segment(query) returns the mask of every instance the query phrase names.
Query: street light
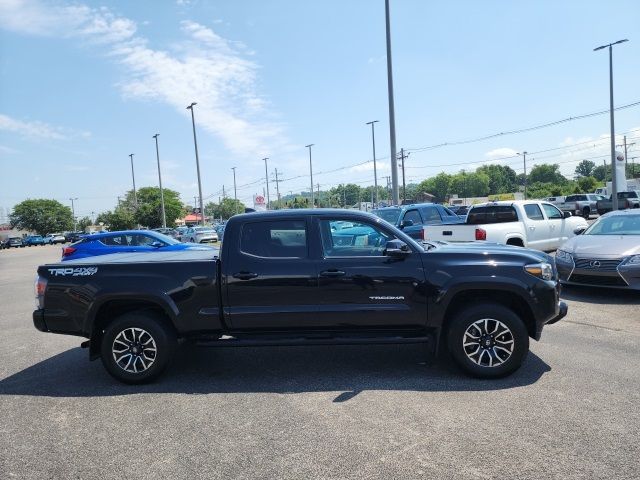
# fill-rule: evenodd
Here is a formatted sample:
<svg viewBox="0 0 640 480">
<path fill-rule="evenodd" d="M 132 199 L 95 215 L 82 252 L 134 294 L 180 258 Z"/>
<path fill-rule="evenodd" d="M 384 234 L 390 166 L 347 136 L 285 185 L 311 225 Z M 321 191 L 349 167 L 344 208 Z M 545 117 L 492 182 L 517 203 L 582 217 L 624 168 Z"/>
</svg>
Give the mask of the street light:
<svg viewBox="0 0 640 480">
<path fill-rule="evenodd" d="M 612 183 L 612 207 L 613 211 L 618 211 L 617 185 L 617 181 L 615 173 L 616 166 L 615 144 L 614 109 L 613 90 L 613 74 L 612 51 L 612 46 L 618 44 L 623 43 L 628 41 L 628 39 L 624 39 L 595 48 L 594 52 L 608 47 L 609 51 L 609 66 L 610 88 L 610 126 L 611 148 Z"/>
<path fill-rule="evenodd" d="M 238 205 L 237 198 L 236 177 L 236 168 L 238 167 L 232 167 L 233 172 L 234 184 L 234 193 L 235 207 L 235 211 L 236 215 L 238 213 L 237 210 Z"/>
<path fill-rule="evenodd" d="M 266 157 L 262 159 L 265 163 L 265 173 L 266 187 L 267 199 L 266 208 L 268 211 L 269 207 L 270 198 L 269 195 L 269 187 L 268 166 L 268 162 L 267 164 L 268 157 Z"/>
<path fill-rule="evenodd" d="M 72 208 L 73 226 L 73 231 L 75 232 L 77 228 L 77 225 L 75 213 L 74 201 L 79 199 L 76 197 L 74 198 L 69 198 L 70 202 L 71 200 Z"/>
<path fill-rule="evenodd" d="M 131 160 L 131 164 L 132 178 L 133 184 L 134 202 L 134 206 L 137 210 L 138 205 L 137 200 L 137 196 L 135 182 L 133 159 L 134 154 L 132 153 L 133 154 L 129 154 Z"/>
<path fill-rule="evenodd" d="M 376 119 L 375 121 L 367 122 L 366 125 L 371 125 L 372 137 L 373 152 L 374 174 L 374 189 L 375 193 L 373 202 L 374 207 L 377 203 L 378 199 L 377 175 L 376 157 L 375 146 L 375 139 L 374 124 L 379 122 Z"/>
<path fill-rule="evenodd" d="M 160 162 L 159 157 L 158 138 L 159 134 L 155 134 L 152 138 L 154 138 L 156 147 L 157 161 L 159 181 L 161 200 L 162 225 L 163 228 L 166 228 L 166 222 L 165 205 L 163 191 L 161 175 Z"/>
<path fill-rule="evenodd" d="M 193 132 L 195 152 L 196 159 L 197 173 L 198 184 L 199 194 L 199 200 L 201 220 L 201 225 L 205 226 L 204 225 L 204 215 L 203 200 L 201 182 L 201 177 L 200 172 L 198 151 L 196 133 L 195 125 L 194 112 L 193 107 L 198 104 L 195 102 L 193 102 L 188 106 L 186 108 L 191 111 Z"/>
<path fill-rule="evenodd" d="M 311 198 L 311 208 L 315 208 L 314 201 L 313 179 L 312 161 L 312 157 L 311 148 L 315 144 L 310 144 L 305 147 L 309 149 L 310 181 L 311 189 L 310 187 Z"/>
<path fill-rule="evenodd" d="M 527 197 L 527 177 L 526 158 L 527 152 L 525 151 L 521 153 L 517 153 L 517 155 L 523 155 L 524 173 L 524 198 L 526 201 Z"/>
</svg>

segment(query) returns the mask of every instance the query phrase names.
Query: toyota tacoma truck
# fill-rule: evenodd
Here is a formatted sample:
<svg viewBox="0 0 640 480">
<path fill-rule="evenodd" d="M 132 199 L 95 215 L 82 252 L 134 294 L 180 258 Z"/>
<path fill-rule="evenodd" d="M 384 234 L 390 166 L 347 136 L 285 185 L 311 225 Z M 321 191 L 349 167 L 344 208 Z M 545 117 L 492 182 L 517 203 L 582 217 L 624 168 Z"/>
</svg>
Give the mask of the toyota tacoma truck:
<svg viewBox="0 0 640 480">
<path fill-rule="evenodd" d="M 598 200 L 604 200 L 605 196 L 594 194 L 574 194 L 566 197 L 562 203 L 556 205 L 561 211 L 570 213 L 573 215 L 582 216 L 586 219 L 589 219 L 591 215 L 597 213 L 597 204 Z"/>
<path fill-rule="evenodd" d="M 546 202 L 534 201 L 501 201 L 474 205 L 469 211 L 465 223 L 461 225 L 424 226 L 424 240 L 454 242 L 464 242 L 483 241 L 530 248 L 543 251 L 552 251 L 557 249 L 567 240 L 576 235 L 577 231 L 586 229 L 588 225 L 585 219 L 571 216 L 569 212 L 562 212 L 556 206 Z"/>
<path fill-rule="evenodd" d="M 233 216 L 226 226 L 224 243 L 220 250 L 171 252 L 119 253 L 40 266 L 35 284 L 37 308 L 33 313 L 34 326 L 41 331 L 85 337 L 90 359 L 100 358 L 108 372 L 123 383 L 141 383 L 154 379 L 168 366 L 180 338 L 205 346 L 248 346 L 353 344 L 426 343 L 431 354 L 446 350 L 464 371 L 477 377 L 492 378 L 508 375 L 520 367 L 529 349 L 529 337 L 539 340 L 544 325 L 556 322 L 567 314 L 567 305 L 559 300 L 560 287 L 553 257 L 540 252 L 491 244 L 452 245 L 420 243 L 375 215 L 356 211 L 313 209 L 251 213 Z"/>
</svg>

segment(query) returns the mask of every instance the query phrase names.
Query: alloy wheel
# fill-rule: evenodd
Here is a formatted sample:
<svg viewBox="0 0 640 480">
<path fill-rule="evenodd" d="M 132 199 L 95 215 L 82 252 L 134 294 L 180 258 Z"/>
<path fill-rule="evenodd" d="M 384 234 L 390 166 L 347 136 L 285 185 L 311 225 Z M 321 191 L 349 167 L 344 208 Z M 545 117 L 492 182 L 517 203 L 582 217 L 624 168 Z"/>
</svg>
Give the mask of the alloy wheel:
<svg viewBox="0 0 640 480">
<path fill-rule="evenodd" d="M 472 362 L 482 367 L 496 367 L 502 365 L 510 358 L 513 353 L 515 343 L 513 334 L 509 328 L 502 322 L 498 320 L 489 318 L 485 318 L 476 321 L 469 325 L 465 331 L 463 337 L 463 348 L 466 355 Z"/>
<path fill-rule="evenodd" d="M 154 339 L 149 332 L 140 328 L 131 327 L 125 329 L 118 333 L 113 342 L 112 347 L 112 353 L 115 363 L 123 370 L 130 373 L 140 373 L 149 369 L 155 361 L 157 356 L 157 347 Z"/>
</svg>

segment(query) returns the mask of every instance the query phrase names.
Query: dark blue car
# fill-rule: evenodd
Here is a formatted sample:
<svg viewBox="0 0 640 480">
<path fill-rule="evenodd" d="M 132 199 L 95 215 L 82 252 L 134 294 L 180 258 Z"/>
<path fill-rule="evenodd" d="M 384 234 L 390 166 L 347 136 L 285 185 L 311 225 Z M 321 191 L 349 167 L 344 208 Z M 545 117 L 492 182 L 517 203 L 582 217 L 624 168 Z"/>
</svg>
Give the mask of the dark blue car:
<svg viewBox="0 0 640 480">
<path fill-rule="evenodd" d="M 371 212 L 391 224 L 402 230 L 408 235 L 417 240 L 424 240 L 423 235 L 423 225 L 458 224 L 465 223 L 465 219 L 460 217 L 447 208 L 439 204 L 429 203 L 423 203 L 417 204 L 380 208 Z"/>
<path fill-rule="evenodd" d="M 83 236 L 80 240 L 63 249 L 62 257 L 63 261 L 116 253 L 151 252 L 160 250 L 165 251 L 192 250 L 207 250 L 213 247 L 180 242 L 170 237 L 154 231 L 141 230 L 99 233 Z"/>
</svg>

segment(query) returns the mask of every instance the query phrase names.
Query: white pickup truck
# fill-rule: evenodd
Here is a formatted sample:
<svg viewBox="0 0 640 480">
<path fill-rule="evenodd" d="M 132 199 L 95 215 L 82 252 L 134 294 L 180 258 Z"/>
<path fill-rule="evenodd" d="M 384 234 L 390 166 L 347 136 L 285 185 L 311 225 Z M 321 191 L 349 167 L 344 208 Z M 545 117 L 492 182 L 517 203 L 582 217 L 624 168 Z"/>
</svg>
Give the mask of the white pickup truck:
<svg viewBox="0 0 640 480">
<path fill-rule="evenodd" d="M 564 213 L 555 206 L 547 202 L 533 201 L 501 201 L 475 205 L 470 209 L 465 223 L 458 225 L 428 225 L 423 227 L 425 240 L 456 242 L 485 241 L 531 248 L 544 251 L 554 251 L 568 239 L 576 235 L 576 230 L 587 228 L 588 224 L 584 218 L 571 216 L 569 212 Z"/>
</svg>

